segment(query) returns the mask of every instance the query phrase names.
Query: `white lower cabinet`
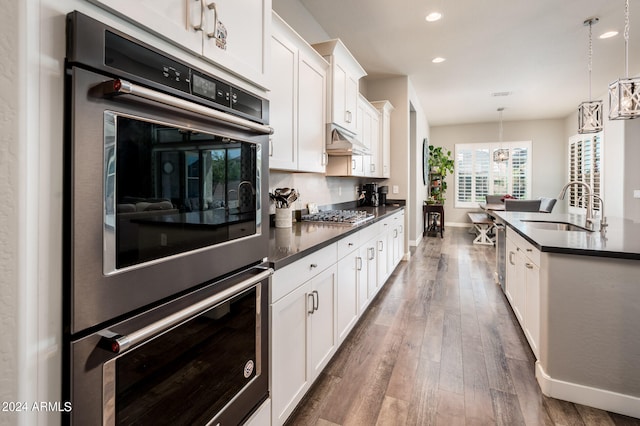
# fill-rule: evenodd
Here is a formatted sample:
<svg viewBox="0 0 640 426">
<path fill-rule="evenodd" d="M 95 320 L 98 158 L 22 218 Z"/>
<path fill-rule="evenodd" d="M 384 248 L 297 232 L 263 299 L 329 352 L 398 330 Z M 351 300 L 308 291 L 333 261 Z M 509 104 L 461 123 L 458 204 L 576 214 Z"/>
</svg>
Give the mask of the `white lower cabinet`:
<svg viewBox="0 0 640 426">
<path fill-rule="evenodd" d="M 362 261 L 359 255 L 359 250 L 356 250 L 338 261 L 338 285 L 337 294 L 338 333 L 339 341 L 342 342 L 355 324 L 358 317 L 358 284 Z"/>
<path fill-rule="evenodd" d="M 270 316 L 271 338 L 270 342 L 271 384 L 271 424 L 275 426 L 283 424 L 347 336 L 397 264 L 394 259 L 394 248 L 395 241 L 403 239 L 402 228 L 397 225 L 404 221 L 404 212 L 400 211 L 381 222 L 372 224 L 334 243 L 276 271 L 272 279 L 270 294 Z M 397 248 L 395 252 L 400 253 L 401 249 Z"/>
<path fill-rule="evenodd" d="M 308 389 L 319 372 L 324 368 L 337 348 L 337 334 L 335 308 L 337 273 L 335 264 L 298 287 L 293 291 L 271 305 L 271 381 L 272 403 L 272 425 L 282 425 Z"/>
<path fill-rule="evenodd" d="M 540 251 L 519 235 L 508 229 L 505 248 L 507 257 L 505 292 L 508 299 L 535 356 L 539 358 L 540 316 Z"/>
</svg>

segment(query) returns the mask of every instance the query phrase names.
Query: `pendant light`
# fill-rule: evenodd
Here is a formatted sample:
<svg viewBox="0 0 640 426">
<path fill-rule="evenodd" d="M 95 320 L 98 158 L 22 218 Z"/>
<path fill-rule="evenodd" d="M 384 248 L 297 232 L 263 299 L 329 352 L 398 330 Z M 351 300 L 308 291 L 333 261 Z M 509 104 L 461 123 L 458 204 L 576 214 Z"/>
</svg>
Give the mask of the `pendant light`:
<svg viewBox="0 0 640 426">
<path fill-rule="evenodd" d="M 599 18 L 593 17 L 584 21 L 584 25 L 589 27 L 588 65 L 589 81 L 589 101 L 580 104 L 578 110 L 578 134 L 595 133 L 600 132 L 603 128 L 603 108 L 602 101 L 591 101 L 591 85 L 592 63 L 592 25 L 599 22 Z"/>
<path fill-rule="evenodd" d="M 609 119 L 613 120 L 626 119 L 631 119 L 640 117 L 640 77 L 632 78 L 628 78 L 628 51 L 629 29 L 629 0 L 625 0 L 625 26 L 624 30 L 625 48 L 625 78 L 621 78 L 609 85 Z"/>
<path fill-rule="evenodd" d="M 503 129 L 502 114 L 504 110 L 504 107 L 500 107 L 496 110 L 499 112 L 499 129 L 498 140 L 500 148 L 493 151 L 493 162 L 503 162 L 509 160 L 509 149 L 502 149 Z"/>
</svg>

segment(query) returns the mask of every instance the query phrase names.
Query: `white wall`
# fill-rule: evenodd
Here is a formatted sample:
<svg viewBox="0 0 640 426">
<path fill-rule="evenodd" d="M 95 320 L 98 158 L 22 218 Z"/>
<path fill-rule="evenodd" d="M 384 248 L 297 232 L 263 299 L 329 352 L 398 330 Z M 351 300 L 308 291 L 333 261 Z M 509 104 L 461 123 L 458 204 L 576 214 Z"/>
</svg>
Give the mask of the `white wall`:
<svg viewBox="0 0 640 426">
<path fill-rule="evenodd" d="M 503 142 L 532 140 L 532 198 L 543 196 L 555 197 L 560 191 L 566 182 L 567 139 L 564 119 L 553 120 L 503 121 Z M 456 143 L 498 142 L 498 122 L 484 123 L 443 126 L 434 126 L 430 128 L 430 143 L 436 146 L 442 146 L 454 153 Z M 469 222 L 467 215 L 470 209 L 454 208 L 455 189 L 454 174 L 447 176 L 448 189 L 445 206 L 445 212 L 446 222 L 450 224 L 461 224 Z M 561 211 L 564 207 L 561 203 L 554 211 Z"/>
</svg>

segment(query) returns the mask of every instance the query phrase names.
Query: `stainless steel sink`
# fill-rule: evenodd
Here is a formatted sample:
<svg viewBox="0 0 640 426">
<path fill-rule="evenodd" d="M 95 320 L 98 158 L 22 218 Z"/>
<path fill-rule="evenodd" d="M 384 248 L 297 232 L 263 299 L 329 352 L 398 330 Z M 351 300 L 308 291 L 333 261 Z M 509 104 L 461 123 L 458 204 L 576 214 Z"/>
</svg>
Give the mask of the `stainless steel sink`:
<svg viewBox="0 0 640 426">
<path fill-rule="evenodd" d="M 555 230 L 560 231 L 572 231 L 593 232 L 585 227 L 565 222 L 546 221 L 536 220 L 521 220 L 529 226 L 539 229 Z"/>
</svg>

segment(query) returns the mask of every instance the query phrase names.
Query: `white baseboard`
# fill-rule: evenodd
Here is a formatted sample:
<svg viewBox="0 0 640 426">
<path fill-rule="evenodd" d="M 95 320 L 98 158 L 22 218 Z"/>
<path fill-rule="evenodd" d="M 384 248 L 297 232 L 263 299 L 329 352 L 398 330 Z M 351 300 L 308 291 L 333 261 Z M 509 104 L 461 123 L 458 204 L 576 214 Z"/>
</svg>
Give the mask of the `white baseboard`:
<svg viewBox="0 0 640 426">
<path fill-rule="evenodd" d="M 640 398 L 632 396 L 555 379 L 546 374 L 539 361 L 536 364 L 536 378 L 543 394 L 550 397 L 584 405 L 637 418 L 640 418 Z"/>
</svg>

